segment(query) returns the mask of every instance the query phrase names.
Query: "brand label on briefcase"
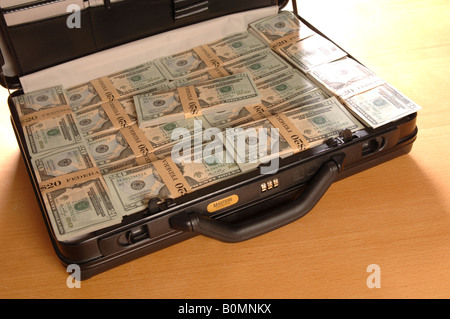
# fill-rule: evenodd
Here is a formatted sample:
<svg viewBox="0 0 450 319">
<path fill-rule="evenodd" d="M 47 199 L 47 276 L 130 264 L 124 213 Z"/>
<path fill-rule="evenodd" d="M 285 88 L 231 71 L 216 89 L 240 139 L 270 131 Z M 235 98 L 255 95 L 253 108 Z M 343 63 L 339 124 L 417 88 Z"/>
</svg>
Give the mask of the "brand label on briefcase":
<svg viewBox="0 0 450 319">
<path fill-rule="evenodd" d="M 207 211 L 210 213 L 212 213 L 224 208 L 228 207 L 235 204 L 239 201 L 239 197 L 236 195 L 232 195 L 230 196 L 211 203 L 207 206 Z"/>
</svg>

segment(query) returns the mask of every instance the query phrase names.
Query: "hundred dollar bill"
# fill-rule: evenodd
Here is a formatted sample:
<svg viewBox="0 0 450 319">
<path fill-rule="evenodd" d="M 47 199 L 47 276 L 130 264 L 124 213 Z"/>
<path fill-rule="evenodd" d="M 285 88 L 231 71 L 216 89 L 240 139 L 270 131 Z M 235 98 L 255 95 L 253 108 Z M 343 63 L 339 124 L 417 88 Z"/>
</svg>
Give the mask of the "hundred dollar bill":
<svg viewBox="0 0 450 319">
<path fill-rule="evenodd" d="M 30 155 L 33 157 L 38 154 L 43 154 L 63 147 L 75 145 L 82 142 L 82 136 L 74 115 L 68 106 L 63 107 L 53 108 L 49 110 L 42 110 L 39 112 L 33 113 L 31 117 L 26 116 L 22 117 L 22 126 L 26 142 Z"/>
<path fill-rule="evenodd" d="M 337 99 L 336 97 L 332 97 L 324 101 L 314 104 L 305 106 L 288 111 L 284 113 L 297 128 L 302 135 L 306 138 L 311 146 L 316 146 L 321 144 L 329 138 L 338 136 L 341 131 L 345 129 L 349 129 L 352 131 L 356 131 L 365 127 L 354 117 L 353 117 Z"/>
<path fill-rule="evenodd" d="M 73 175 L 62 175 L 68 176 L 68 180 L 63 181 L 62 185 L 67 185 L 53 190 L 48 190 L 42 191 L 43 200 L 46 207 L 57 241 L 70 242 L 92 232 L 121 222 L 121 216 L 112 203 L 112 199 L 107 186 L 101 176 L 93 178 L 83 179 L 82 175 L 74 178 Z M 75 184 L 70 182 L 74 179 L 78 181 Z"/>
<path fill-rule="evenodd" d="M 177 164 L 172 161 L 170 157 L 144 165 L 134 167 L 115 173 L 104 175 L 105 180 L 114 195 L 115 205 L 119 207 L 124 215 L 128 215 L 139 211 L 146 207 L 150 199 L 155 198 L 165 199 L 177 197 L 185 193 L 194 191 L 232 177 L 242 173 L 239 167 L 234 163 L 229 164 L 223 163 L 213 156 L 206 156 L 200 163 L 185 161 Z M 179 194 L 177 190 L 178 186 L 180 190 Z"/>
<path fill-rule="evenodd" d="M 294 14 L 288 11 L 283 11 L 278 14 L 258 20 L 250 24 L 249 32 L 257 36 L 261 39 L 266 43 L 269 44 L 286 36 L 295 33 L 298 39 L 303 39 L 312 35 L 316 33 L 313 31 L 297 19 Z"/>
<path fill-rule="evenodd" d="M 83 107 L 90 106 L 133 95 L 139 92 L 163 90 L 168 88 L 168 82 L 166 78 L 155 63 L 152 61 L 119 72 L 108 75 L 99 79 L 96 79 L 67 89 L 67 94 L 70 106 L 75 111 Z"/>
<path fill-rule="evenodd" d="M 301 72 L 295 69 L 291 69 L 287 71 L 275 74 L 272 76 L 264 78 L 262 81 L 256 82 L 261 95 L 261 101 L 263 105 L 269 108 L 277 104 L 287 101 L 311 91 L 315 90 L 316 86 L 309 81 Z"/>
<path fill-rule="evenodd" d="M 161 94 L 141 94 L 134 97 L 138 119 L 139 127 L 146 127 L 158 125 L 186 118 L 218 112 L 241 105 L 249 105 L 259 102 L 260 97 L 259 92 L 255 84 L 251 78 L 247 73 L 238 74 L 212 80 L 194 86 L 178 88 L 177 90 Z"/>
<path fill-rule="evenodd" d="M 68 105 L 67 97 L 66 97 L 64 88 L 61 86 L 56 86 L 16 96 L 12 98 L 17 110 L 19 117 L 40 111 L 45 109 L 59 106 Z"/>
<path fill-rule="evenodd" d="M 285 58 L 298 68 L 305 73 L 311 71 L 314 67 L 340 59 L 347 55 L 345 52 L 328 40 L 319 35 L 314 35 L 305 39 L 296 41 L 281 47 L 278 49 L 279 54 Z"/>
<path fill-rule="evenodd" d="M 170 79 L 174 80 L 199 72 L 220 66 L 227 62 L 237 59 L 245 55 L 267 48 L 265 44 L 246 31 L 244 32 L 232 34 L 219 40 L 172 55 L 163 57 L 157 60 L 163 71 Z"/>
<path fill-rule="evenodd" d="M 80 144 L 65 148 L 58 149 L 51 153 L 33 158 L 32 163 L 33 167 L 38 183 L 40 183 L 62 175 L 95 167 L 96 164 L 85 143 L 80 143 Z"/>
<path fill-rule="evenodd" d="M 387 84 L 386 84 L 349 98 L 345 100 L 345 103 L 352 112 L 363 122 L 368 126 L 375 128 L 403 117 L 416 112 L 421 109 L 421 107 L 409 99 L 393 87 Z"/>
<path fill-rule="evenodd" d="M 385 83 L 386 82 L 372 72 L 354 60 L 349 58 L 344 58 L 344 59 L 321 65 L 315 68 L 309 73 L 312 78 L 319 83 L 328 91 L 344 99 L 346 99 L 352 96 L 369 90 Z"/>
</svg>

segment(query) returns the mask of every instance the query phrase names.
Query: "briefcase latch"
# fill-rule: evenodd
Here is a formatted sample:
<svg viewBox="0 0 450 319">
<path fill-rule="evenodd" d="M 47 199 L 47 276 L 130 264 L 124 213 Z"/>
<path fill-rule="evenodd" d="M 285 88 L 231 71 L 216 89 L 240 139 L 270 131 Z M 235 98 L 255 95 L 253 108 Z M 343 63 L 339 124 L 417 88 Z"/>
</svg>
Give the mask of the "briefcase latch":
<svg viewBox="0 0 450 319">
<path fill-rule="evenodd" d="M 209 6 L 208 0 L 173 0 L 174 20 L 177 21 L 183 19 L 191 18 L 208 12 Z"/>
<path fill-rule="evenodd" d="M 345 129 L 340 132 L 338 137 L 333 137 L 329 139 L 325 142 L 329 147 L 335 147 L 341 144 L 345 143 L 350 142 L 353 140 L 354 136 L 351 130 L 347 129 Z"/>
<path fill-rule="evenodd" d="M 148 227 L 145 225 L 133 229 L 127 232 L 125 235 L 127 242 L 127 243 L 131 245 L 146 239 L 150 238 Z"/>
</svg>

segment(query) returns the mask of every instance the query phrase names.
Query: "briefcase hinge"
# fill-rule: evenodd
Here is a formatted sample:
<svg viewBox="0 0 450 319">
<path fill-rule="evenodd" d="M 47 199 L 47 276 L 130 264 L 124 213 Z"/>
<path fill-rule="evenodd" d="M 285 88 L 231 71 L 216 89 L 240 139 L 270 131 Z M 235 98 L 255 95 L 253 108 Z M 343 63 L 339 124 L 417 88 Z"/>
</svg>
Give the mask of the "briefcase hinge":
<svg viewBox="0 0 450 319">
<path fill-rule="evenodd" d="M 104 0 L 104 7 L 107 9 L 111 9 L 111 1 L 109 0 Z"/>
<path fill-rule="evenodd" d="M 208 0 L 173 0 L 174 18 L 177 22 L 177 20 L 189 18 L 203 14 L 208 12 L 209 4 Z"/>
</svg>

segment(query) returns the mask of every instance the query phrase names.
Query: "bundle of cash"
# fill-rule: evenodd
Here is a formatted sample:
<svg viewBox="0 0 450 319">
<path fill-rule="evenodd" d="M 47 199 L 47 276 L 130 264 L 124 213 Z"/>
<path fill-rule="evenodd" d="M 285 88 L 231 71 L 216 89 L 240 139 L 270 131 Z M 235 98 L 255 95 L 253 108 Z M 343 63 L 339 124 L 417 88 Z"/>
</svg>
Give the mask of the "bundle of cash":
<svg viewBox="0 0 450 319">
<path fill-rule="evenodd" d="M 46 154 L 40 154 L 31 161 L 43 200 L 46 209 L 53 229 L 56 240 L 69 242 L 89 233 L 121 222 L 121 217 L 113 205 L 109 191 L 99 170 L 85 142 L 65 148 L 61 147 Z"/>
<path fill-rule="evenodd" d="M 331 97 L 323 91 L 319 89 L 314 90 L 306 93 L 302 95 L 297 96 L 285 102 L 275 105 L 270 108 L 270 113 L 275 114 L 287 111 L 307 105 L 314 104 L 325 100 Z"/>
<path fill-rule="evenodd" d="M 211 126 L 223 129 L 230 127 L 235 127 L 272 115 L 322 101 L 330 97 L 326 93 L 319 89 L 314 89 L 314 90 L 301 94 L 293 96 L 288 99 L 276 104 L 266 107 L 262 103 L 251 105 L 241 108 L 237 108 L 230 111 L 226 111 L 204 116 Z"/>
<path fill-rule="evenodd" d="M 200 72 L 204 72 L 219 67 L 228 62 L 241 58 L 241 57 L 267 48 L 267 46 L 251 34 L 246 31 L 244 32 L 232 34 L 216 41 L 175 54 L 157 59 L 158 64 L 169 79 L 174 80 L 193 75 Z"/>
<path fill-rule="evenodd" d="M 204 115 L 205 120 L 208 122 L 211 127 L 216 127 L 220 129 L 224 129 L 229 127 L 233 127 L 240 124 L 240 121 L 243 121 L 245 123 L 257 119 L 252 116 L 252 107 L 261 104 L 257 104 L 244 106 L 245 107 L 237 107 L 227 110 L 211 114 Z"/>
<path fill-rule="evenodd" d="M 323 88 L 332 94 L 338 96 L 343 99 L 346 99 L 352 96 L 369 90 L 385 83 L 386 82 L 372 72 L 351 58 L 345 58 L 340 60 L 339 60 L 319 66 L 313 69 L 309 74 L 313 80 L 317 81 Z"/>
<path fill-rule="evenodd" d="M 139 92 L 146 91 L 157 91 L 167 89 L 171 87 L 168 81 L 155 62 L 151 61 L 146 63 L 87 82 L 67 89 L 67 94 L 71 108 L 76 111 L 83 107 L 91 106 L 133 95 Z"/>
<path fill-rule="evenodd" d="M 234 163 L 226 163 L 224 152 L 222 158 L 218 158 L 216 154 L 211 154 L 205 157 L 203 155 L 203 149 L 198 153 L 193 153 L 189 155 L 190 160 L 185 159 L 175 163 L 170 155 L 163 159 L 148 164 L 130 168 L 119 172 L 104 175 L 105 180 L 111 191 L 115 205 L 120 211 L 122 215 L 128 215 L 141 210 L 147 206 L 149 200 L 153 198 L 175 198 L 198 189 L 206 187 L 223 180 L 233 177 L 242 173 L 241 169 Z"/>
<path fill-rule="evenodd" d="M 246 72 L 204 82 L 195 86 L 182 87 L 170 92 L 161 94 L 140 94 L 134 96 L 135 103 L 138 119 L 139 127 L 147 127 L 175 121 L 180 119 L 218 112 L 235 107 L 248 105 L 260 102 L 260 97 L 259 92 L 250 76 Z"/>
<path fill-rule="evenodd" d="M 292 100 L 280 104 L 273 109 L 277 112 L 272 112 L 261 104 L 250 105 L 242 108 L 237 108 L 230 111 L 224 111 L 199 117 L 181 120 L 151 127 L 142 129 L 143 133 L 148 139 L 154 148 L 154 154 L 155 158 L 160 159 L 171 154 L 174 144 L 176 144 L 179 138 L 184 138 L 184 136 L 192 137 L 189 143 L 190 147 L 194 144 L 194 139 L 200 138 L 201 143 L 206 142 L 203 138 L 206 132 L 213 130 L 219 130 L 224 131 L 229 128 L 240 126 L 279 113 L 323 101 L 329 97 L 322 91 L 317 89 L 299 96 Z"/>
<path fill-rule="evenodd" d="M 332 97 L 323 101 L 310 105 L 283 112 L 291 121 L 312 147 L 323 144 L 328 139 L 332 137 L 337 137 L 342 130 L 348 129 L 354 132 L 365 127 L 341 104 L 336 97 Z"/>
<path fill-rule="evenodd" d="M 86 144 L 85 143 L 81 143 L 69 147 L 56 149 L 56 150 L 50 153 L 37 156 L 31 160 L 38 184 L 39 184 L 63 175 L 96 167 L 96 164 Z"/>
<path fill-rule="evenodd" d="M 83 137 L 90 136 L 102 133 L 110 133 L 121 128 L 135 124 L 137 122 L 135 116 L 133 116 L 135 113 L 134 103 L 125 104 L 127 110 L 123 107 L 119 100 L 113 100 L 115 101 L 108 102 L 95 106 L 82 108 L 75 112 L 74 113 L 79 127 L 82 133 Z"/>
<path fill-rule="evenodd" d="M 245 152 L 241 152 L 244 148 L 234 150 L 239 151 L 235 156 L 238 160 L 239 165 L 243 165 L 243 170 L 256 167 L 259 164 L 275 158 L 284 158 L 293 154 L 321 144 L 329 138 L 338 136 L 341 131 L 345 129 L 349 129 L 353 132 L 363 128 L 363 127 L 345 108 L 334 96 L 318 103 L 302 106 L 289 111 L 282 112 L 257 121 L 253 121 L 242 125 L 234 129 L 241 140 L 245 139 L 250 146 L 252 140 L 259 144 L 261 139 L 258 131 L 279 129 L 279 140 L 274 143 L 272 141 L 271 152 L 266 149 L 266 143 L 262 143 L 263 148 L 261 150 L 261 145 L 245 148 Z M 249 137 L 249 129 L 255 131 L 254 135 Z"/>
<path fill-rule="evenodd" d="M 283 11 L 278 14 L 258 20 L 249 25 L 249 32 L 253 34 L 269 45 L 279 40 L 288 36 L 295 36 L 298 40 L 303 39 L 315 34 L 316 33 L 298 20 L 292 12 L 287 11 Z"/>
<path fill-rule="evenodd" d="M 289 64 L 282 58 L 271 50 L 267 49 L 266 50 L 260 51 L 254 54 L 248 55 L 240 59 L 235 60 L 229 63 L 223 65 L 223 69 L 229 74 L 246 73 L 250 74 L 250 75 L 254 81 L 258 81 L 265 77 L 281 72 L 289 70 L 291 68 Z"/>
<path fill-rule="evenodd" d="M 109 165 L 115 162 L 119 162 L 123 161 L 136 159 L 138 164 L 142 164 L 154 160 L 153 154 L 155 150 L 152 145 L 137 125 L 131 125 L 123 128 L 112 133 L 98 134 L 85 138 L 88 147 L 98 167 L 102 168 L 102 166 Z"/>
<path fill-rule="evenodd" d="M 81 143 L 83 139 L 81 132 L 76 122 L 76 119 L 69 106 L 60 106 L 23 116 L 21 120 L 22 127 L 28 150 L 31 156 L 32 157 L 38 154 L 43 154 L 63 147 L 75 145 Z"/>
<path fill-rule="evenodd" d="M 63 87 L 61 86 L 56 86 L 20 95 L 12 98 L 14 103 L 16 107 L 17 112 L 20 118 L 24 116 L 44 110 L 50 108 L 61 106 L 69 105 L 68 100 Z"/>
<path fill-rule="evenodd" d="M 264 78 L 262 81 L 256 82 L 261 95 L 261 103 L 265 106 L 269 108 L 275 105 L 295 98 L 308 92 L 314 91 L 317 87 L 299 71 L 295 69 L 291 69 L 285 72 L 281 72 L 269 77 Z"/>
<path fill-rule="evenodd" d="M 86 142 L 88 146 L 90 153 L 93 157 L 96 163 L 99 167 L 115 162 L 127 159 L 136 157 L 129 143 L 123 135 L 121 131 L 118 130 L 111 133 L 99 134 L 92 136 L 86 138 Z"/>
<path fill-rule="evenodd" d="M 183 119 L 151 127 L 141 129 L 143 133 L 147 138 L 152 145 L 155 151 L 164 148 L 164 149 L 174 144 L 180 135 L 176 136 L 178 128 L 180 133 L 188 134 L 194 137 L 197 135 L 201 135 L 207 129 L 213 127 L 205 117 L 206 116 L 200 116 L 193 118 Z"/>
<path fill-rule="evenodd" d="M 209 69 L 205 71 L 182 77 L 171 82 L 174 87 L 188 86 L 231 75 L 241 73 L 248 73 L 254 81 L 259 81 L 264 78 L 273 74 L 286 71 L 292 68 L 287 61 L 272 51 L 266 48 L 266 49 L 247 55 L 227 63 L 217 68 Z"/>
<path fill-rule="evenodd" d="M 172 89 L 175 89 L 179 87 L 194 85 L 215 79 L 230 75 L 229 73 L 225 71 L 221 66 L 217 68 L 211 68 L 204 71 L 191 74 L 175 79 L 170 82 Z M 155 93 L 160 93 L 159 91 Z M 148 92 L 143 92 L 146 93 Z"/>
<path fill-rule="evenodd" d="M 358 118 L 366 125 L 375 128 L 396 120 L 416 112 L 422 108 L 390 85 L 385 84 L 368 91 L 351 97 L 343 101 L 346 105 L 353 113 Z"/>
<path fill-rule="evenodd" d="M 249 171 L 255 169 L 262 163 L 267 163 L 272 160 L 278 161 L 279 158 L 283 158 L 293 154 L 295 149 L 297 151 L 303 151 L 309 147 L 305 139 L 298 133 L 293 124 L 281 114 L 276 116 L 283 116 L 280 120 L 274 117 L 264 118 L 256 121 L 252 121 L 236 127 L 231 130 L 227 128 L 226 141 L 227 148 L 243 172 Z M 297 142 L 300 142 L 301 148 L 297 149 Z M 280 133 L 280 131 L 287 132 L 286 134 Z"/>
<path fill-rule="evenodd" d="M 315 85 L 304 76 L 300 71 L 290 68 L 283 71 L 267 75 L 255 84 L 260 95 L 260 99 L 252 102 L 248 100 L 244 103 L 240 104 L 234 103 L 231 108 L 220 111 L 203 114 L 212 127 L 216 127 L 223 128 L 227 125 L 233 127 L 243 122 L 247 122 L 256 119 L 252 113 L 252 108 L 255 104 L 270 109 L 276 105 L 295 99 L 307 93 L 317 89 Z"/>
<path fill-rule="evenodd" d="M 346 56 L 347 54 L 330 41 L 317 34 L 304 39 L 293 41 L 285 45 L 279 47 L 278 52 L 282 56 L 288 61 L 297 67 L 297 68 L 306 73 L 310 71 L 317 66 L 337 60 Z"/>
<path fill-rule="evenodd" d="M 89 169 L 76 172 L 71 174 L 63 175 L 56 179 L 49 180 L 41 188 L 42 197 L 50 219 L 56 239 L 60 241 L 73 241 L 87 234 L 100 229 L 120 223 L 122 220 L 120 212 L 116 210 L 112 202 L 112 197 L 109 192 L 106 184 L 98 169 Z"/>
</svg>

